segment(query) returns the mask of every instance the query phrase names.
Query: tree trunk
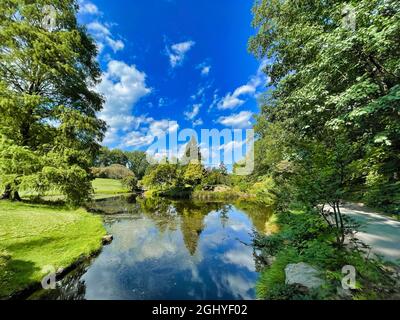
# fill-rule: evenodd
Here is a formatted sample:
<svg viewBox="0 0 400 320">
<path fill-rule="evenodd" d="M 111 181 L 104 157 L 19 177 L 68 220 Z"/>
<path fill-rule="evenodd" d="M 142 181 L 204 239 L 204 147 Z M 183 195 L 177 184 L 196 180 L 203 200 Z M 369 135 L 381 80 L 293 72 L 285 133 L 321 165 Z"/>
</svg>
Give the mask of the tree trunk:
<svg viewBox="0 0 400 320">
<path fill-rule="evenodd" d="M 6 185 L 5 190 L 0 199 L 5 200 L 21 201 L 21 199 L 19 195 L 18 191 L 13 191 L 11 187 L 11 185 Z"/>
<path fill-rule="evenodd" d="M 340 203 L 339 200 L 336 204 L 337 208 L 338 216 L 339 214 L 340 224 L 341 240 L 341 244 L 342 246 L 345 240 L 345 228 L 342 214 L 340 210 Z"/>
</svg>

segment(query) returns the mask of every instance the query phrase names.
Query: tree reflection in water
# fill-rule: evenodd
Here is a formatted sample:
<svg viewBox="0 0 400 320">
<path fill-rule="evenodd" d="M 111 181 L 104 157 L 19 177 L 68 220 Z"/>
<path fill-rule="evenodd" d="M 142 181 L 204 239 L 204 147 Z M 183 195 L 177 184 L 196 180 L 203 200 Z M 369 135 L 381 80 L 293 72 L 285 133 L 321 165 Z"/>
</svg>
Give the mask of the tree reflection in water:
<svg viewBox="0 0 400 320">
<path fill-rule="evenodd" d="M 56 290 L 36 293 L 31 299 L 111 299 L 115 298 L 132 299 L 194 298 L 199 299 L 250 299 L 255 296 L 254 287 L 257 276 L 253 247 L 243 245 L 252 243 L 252 227 L 262 233 L 271 213 L 269 209 L 253 203 L 239 202 L 230 203 L 181 200 L 171 200 L 160 198 L 129 198 L 120 197 L 91 204 L 92 211 L 103 215 L 106 227 L 114 236 L 114 242 L 103 250 L 99 257 L 72 272 L 59 284 Z"/>
</svg>

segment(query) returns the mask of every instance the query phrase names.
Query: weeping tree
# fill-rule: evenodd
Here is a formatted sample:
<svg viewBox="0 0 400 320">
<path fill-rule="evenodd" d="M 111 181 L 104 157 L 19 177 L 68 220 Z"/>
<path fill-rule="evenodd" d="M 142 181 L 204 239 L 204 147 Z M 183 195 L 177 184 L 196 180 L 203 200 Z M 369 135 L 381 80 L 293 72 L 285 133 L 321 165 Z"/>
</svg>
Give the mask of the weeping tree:
<svg viewBox="0 0 400 320">
<path fill-rule="evenodd" d="M 95 116 L 103 107 L 103 98 L 93 90 L 100 79 L 101 71 L 96 61 L 97 47 L 85 28 L 79 25 L 76 18 L 78 6 L 75 0 L 52 1 L 48 0 L 1 0 L 0 5 L 0 184 L 4 191 L 3 198 L 19 200 L 19 190 L 34 190 L 40 194 L 51 189 L 57 189 L 71 201 L 77 204 L 91 195 L 91 183 L 90 166 L 100 147 L 99 143 L 103 138 L 106 128 L 105 123 Z"/>
</svg>

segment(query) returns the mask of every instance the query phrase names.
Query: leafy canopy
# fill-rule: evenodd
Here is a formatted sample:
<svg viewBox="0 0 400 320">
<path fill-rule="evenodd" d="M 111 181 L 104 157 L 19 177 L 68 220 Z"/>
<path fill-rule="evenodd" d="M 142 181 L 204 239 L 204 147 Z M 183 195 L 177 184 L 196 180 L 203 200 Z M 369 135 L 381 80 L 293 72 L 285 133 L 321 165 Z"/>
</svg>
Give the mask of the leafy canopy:
<svg viewBox="0 0 400 320">
<path fill-rule="evenodd" d="M 102 109 L 103 98 L 92 89 L 100 79 L 101 72 L 96 61 L 97 49 L 93 40 L 82 26 L 78 25 L 76 15 L 78 8 L 76 1 L 70 0 L 51 1 L 47 0 L 28 1 L 22 0 L 5 0 L 0 2 L 0 171 L 0 185 L 16 192 L 22 188 L 32 189 L 41 192 L 54 188 L 61 190 L 72 202 L 79 202 L 89 196 L 91 189 L 89 169 L 97 152 L 105 130 L 105 123 L 95 116 Z M 49 9 L 53 14 L 54 20 L 51 27 L 47 24 Z"/>
</svg>

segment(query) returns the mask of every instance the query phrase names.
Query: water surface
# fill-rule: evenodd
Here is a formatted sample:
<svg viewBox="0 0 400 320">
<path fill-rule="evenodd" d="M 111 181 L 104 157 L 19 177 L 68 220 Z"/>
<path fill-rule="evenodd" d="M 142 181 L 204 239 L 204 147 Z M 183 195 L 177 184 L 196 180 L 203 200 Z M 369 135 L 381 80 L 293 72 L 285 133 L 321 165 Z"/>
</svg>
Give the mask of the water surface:
<svg viewBox="0 0 400 320">
<path fill-rule="evenodd" d="M 56 290 L 38 292 L 30 298 L 35 299 L 211 299 L 255 299 L 255 286 L 258 276 L 255 265 L 254 250 L 251 245 L 253 230 L 262 231 L 270 214 L 267 208 L 244 203 L 210 203 L 198 201 L 172 201 L 164 199 L 133 199 L 117 198 L 96 202 L 93 207 L 94 211 L 103 215 L 107 231 L 114 236 L 114 241 L 103 249 L 97 257 L 77 269 L 56 285 Z"/>
</svg>

